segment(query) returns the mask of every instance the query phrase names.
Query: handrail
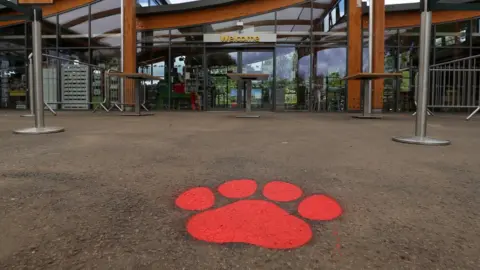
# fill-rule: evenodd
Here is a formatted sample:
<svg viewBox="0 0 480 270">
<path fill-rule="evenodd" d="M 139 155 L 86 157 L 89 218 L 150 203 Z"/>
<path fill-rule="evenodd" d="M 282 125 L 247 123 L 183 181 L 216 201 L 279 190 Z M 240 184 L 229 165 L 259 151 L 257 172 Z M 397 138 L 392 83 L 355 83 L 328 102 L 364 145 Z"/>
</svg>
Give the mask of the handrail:
<svg viewBox="0 0 480 270">
<path fill-rule="evenodd" d="M 480 58 L 480 55 L 474 55 L 476 56 L 471 56 L 463 58 L 450 61 L 436 64 L 432 65 L 430 65 L 430 68 L 440 66 L 449 64 L 453 64 L 457 62 L 468 60 L 477 59 L 475 58 Z"/>
</svg>

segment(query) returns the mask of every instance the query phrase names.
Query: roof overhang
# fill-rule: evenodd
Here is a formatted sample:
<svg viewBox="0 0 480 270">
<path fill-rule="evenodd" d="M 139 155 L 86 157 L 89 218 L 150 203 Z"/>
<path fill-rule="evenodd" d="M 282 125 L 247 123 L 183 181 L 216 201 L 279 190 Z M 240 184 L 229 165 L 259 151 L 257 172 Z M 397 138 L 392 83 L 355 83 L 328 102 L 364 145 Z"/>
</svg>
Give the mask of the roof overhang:
<svg viewBox="0 0 480 270">
<path fill-rule="evenodd" d="M 406 4 L 399 4 L 389 5 L 385 5 L 385 11 L 386 13 L 391 12 L 396 12 L 415 11 L 419 11 L 420 13 L 420 3 L 410 3 Z M 362 2 L 362 13 L 364 14 L 368 14 L 369 12 L 369 7 L 366 2 Z"/>
<path fill-rule="evenodd" d="M 162 14 L 169 13 L 173 13 L 205 9 L 210 8 L 215 6 L 228 5 L 239 2 L 243 2 L 248 0 L 204 0 L 200 1 L 196 1 L 178 4 L 169 5 L 165 5 L 146 7 L 142 7 L 138 6 L 136 10 L 137 15 L 146 15 L 164 13 Z"/>
</svg>

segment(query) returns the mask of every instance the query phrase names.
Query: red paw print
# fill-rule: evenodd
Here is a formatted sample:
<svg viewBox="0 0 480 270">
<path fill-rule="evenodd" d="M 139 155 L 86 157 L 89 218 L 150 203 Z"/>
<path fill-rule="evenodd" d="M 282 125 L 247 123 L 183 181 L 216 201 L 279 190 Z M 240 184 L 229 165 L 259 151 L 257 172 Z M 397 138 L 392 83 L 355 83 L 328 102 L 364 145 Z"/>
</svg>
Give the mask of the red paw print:
<svg viewBox="0 0 480 270">
<path fill-rule="evenodd" d="M 312 231 L 310 225 L 300 218 L 280 208 L 275 202 L 289 202 L 299 199 L 303 193 L 300 188 L 290 183 L 279 181 L 273 181 L 266 184 L 263 189 L 263 194 L 268 200 L 258 200 L 244 199 L 254 194 L 257 189 L 257 183 L 253 180 L 242 179 L 228 181 L 218 187 L 218 192 L 228 198 L 243 199 L 215 209 L 207 210 L 213 206 L 215 201 L 215 197 L 212 191 L 206 187 L 199 187 L 190 189 L 181 194 L 176 200 L 176 205 L 185 210 L 206 210 L 192 216 L 188 221 L 186 227 L 190 235 L 197 239 L 213 243 L 245 243 L 273 249 L 289 249 L 299 247 L 309 242 L 312 237 Z M 324 195 L 312 195 L 302 200 L 298 207 L 298 213 L 302 218 L 318 221 L 330 221 L 342 215 L 342 207 L 333 199 Z"/>
</svg>

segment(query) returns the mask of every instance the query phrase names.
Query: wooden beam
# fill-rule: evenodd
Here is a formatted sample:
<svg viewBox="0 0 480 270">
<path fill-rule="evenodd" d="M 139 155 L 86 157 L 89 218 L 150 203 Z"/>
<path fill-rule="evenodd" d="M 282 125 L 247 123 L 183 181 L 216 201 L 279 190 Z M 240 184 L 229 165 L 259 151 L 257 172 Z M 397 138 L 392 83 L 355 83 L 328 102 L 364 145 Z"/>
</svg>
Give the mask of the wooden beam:
<svg viewBox="0 0 480 270">
<path fill-rule="evenodd" d="M 419 27 L 420 23 L 420 13 L 417 11 L 406 11 L 404 12 L 391 12 L 386 14 L 385 23 L 385 28 L 398 28 L 415 27 Z M 473 18 L 480 17 L 480 11 L 432 11 L 432 23 L 435 24 L 465 20 Z M 368 15 L 364 15 L 362 20 L 364 28 L 367 28 L 368 24 Z"/>
<path fill-rule="evenodd" d="M 357 6 L 357 1 L 349 0 L 351 1 L 347 1 L 348 5 L 348 12 L 347 16 L 348 20 L 348 45 L 347 60 L 348 64 L 347 73 L 350 76 L 361 73 L 362 69 L 361 63 L 362 55 L 362 8 Z M 360 111 L 361 97 L 361 82 L 359 81 L 353 80 L 348 82 L 347 93 L 348 91 L 348 111 Z"/>
<path fill-rule="evenodd" d="M 52 4 L 55 2 L 52 0 L 18 0 L 18 4 L 22 5 L 25 4 L 36 4 L 34 5 L 41 4 Z"/>
<path fill-rule="evenodd" d="M 384 73 L 384 65 L 385 45 L 384 47 L 385 39 L 385 0 L 375 0 L 373 9 L 374 9 L 374 20 L 373 18 L 374 25 L 373 29 L 374 33 L 373 38 L 373 73 Z M 383 110 L 384 79 L 378 79 L 373 81 L 372 86 L 372 108 L 375 110 Z"/>
<path fill-rule="evenodd" d="M 123 39 L 123 72 L 128 73 L 136 73 L 136 0 L 123 0 L 124 8 L 123 24 L 124 28 Z M 125 79 L 124 104 L 135 104 L 135 82 L 130 79 Z"/>
<path fill-rule="evenodd" d="M 247 1 L 240 1 L 229 5 L 221 6 L 217 6 L 207 9 L 186 11 L 179 13 L 175 13 L 148 15 L 142 15 L 137 18 L 137 29 L 140 30 L 159 29 L 174 28 L 196 25 L 214 23 L 224 21 L 233 20 L 238 18 L 252 16 L 269 12 L 274 10 L 288 7 L 300 3 L 304 2 L 304 0 L 251 0 Z"/>
</svg>

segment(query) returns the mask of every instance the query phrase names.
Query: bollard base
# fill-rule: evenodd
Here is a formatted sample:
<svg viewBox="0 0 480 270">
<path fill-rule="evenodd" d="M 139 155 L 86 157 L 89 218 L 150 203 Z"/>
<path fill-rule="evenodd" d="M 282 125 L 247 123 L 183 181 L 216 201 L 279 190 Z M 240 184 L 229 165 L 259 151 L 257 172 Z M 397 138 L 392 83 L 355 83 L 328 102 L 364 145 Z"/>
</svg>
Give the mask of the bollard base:
<svg viewBox="0 0 480 270">
<path fill-rule="evenodd" d="M 371 114 L 369 115 L 358 115 L 352 116 L 352 118 L 359 119 L 381 119 L 384 117 L 380 115 L 375 115 Z"/>
<path fill-rule="evenodd" d="M 235 117 L 237 118 L 260 118 L 260 116 L 258 115 L 254 115 L 247 114 L 243 115 L 239 115 Z"/>
<path fill-rule="evenodd" d="M 155 114 L 151 113 L 124 113 L 120 115 L 124 116 L 152 116 Z"/>
<path fill-rule="evenodd" d="M 408 144 L 424 145 L 431 146 L 444 146 L 449 145 L 452 143 L 450 141 L 446 140 L 442 140 L 426 137 L 412 136 L 414 137 L 393 137 L 392 140 L 396 142 Z"/>
<path fill-rule="evenodd" d="M 64 128 L 60 127 L 50 127 L 38 128 L 32 127 L 34 128 L 27 128 L 18 130 L 14 130 L 13 133 L 18 134 L 31 135 L 35 135 L 48 134 L 64 132 L 65 130 Z"/>
<path fill-rule="evenodd" d="M 24 115 L 21 115 L 21 117 L 33 117 L 36 115 L 32 114 L 28 114 Z"/>
</svg>

